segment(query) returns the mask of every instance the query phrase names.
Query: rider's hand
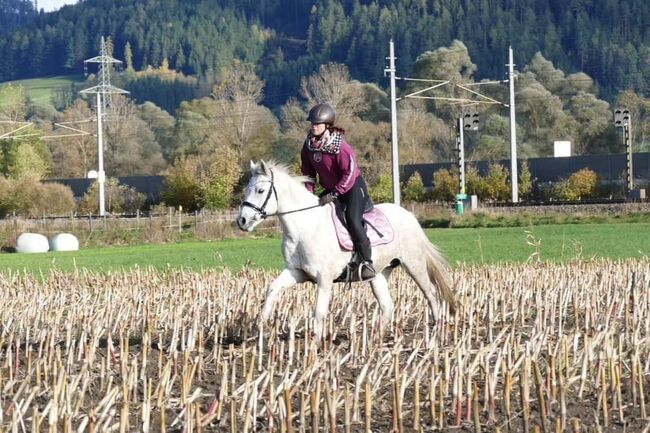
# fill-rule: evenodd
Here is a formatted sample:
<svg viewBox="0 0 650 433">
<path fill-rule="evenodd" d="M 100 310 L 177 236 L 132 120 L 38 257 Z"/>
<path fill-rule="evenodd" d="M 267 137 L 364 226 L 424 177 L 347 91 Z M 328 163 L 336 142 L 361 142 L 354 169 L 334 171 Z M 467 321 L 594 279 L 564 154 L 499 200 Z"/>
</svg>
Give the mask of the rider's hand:
<svg viewBox="0 0 650 433">
<path fill-rule="evenodd" d="M 335 193 L 328 193 L 319 198 L 319 205 L 322 206 L 332 202 L 337 197 Z"/>
</svg>

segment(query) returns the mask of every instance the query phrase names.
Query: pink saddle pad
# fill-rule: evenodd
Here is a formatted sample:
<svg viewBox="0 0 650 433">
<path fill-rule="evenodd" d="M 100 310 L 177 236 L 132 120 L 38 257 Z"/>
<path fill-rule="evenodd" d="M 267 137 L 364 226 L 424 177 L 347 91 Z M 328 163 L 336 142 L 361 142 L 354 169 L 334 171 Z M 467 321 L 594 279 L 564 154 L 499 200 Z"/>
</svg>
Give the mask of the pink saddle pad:
<svg viewBox="0 0 650 433">
<path fill-rule="evenodd" d="M 372 211 L 364 213 L 363 218 L 366 222 L 366 232 L 372 246 L 390 243 L 394 238 L 394 232 L 390 223 L 383 212 L 378 207 L 373 207 Z M 348 231 L 344 226 L 338 217 L 336 211 L 335 205 L 330 203 L 332 219 L 334 224 L 337 237 L 340 247 L 345 251 L 353 251 L 353 244 Z"/>
</svg>

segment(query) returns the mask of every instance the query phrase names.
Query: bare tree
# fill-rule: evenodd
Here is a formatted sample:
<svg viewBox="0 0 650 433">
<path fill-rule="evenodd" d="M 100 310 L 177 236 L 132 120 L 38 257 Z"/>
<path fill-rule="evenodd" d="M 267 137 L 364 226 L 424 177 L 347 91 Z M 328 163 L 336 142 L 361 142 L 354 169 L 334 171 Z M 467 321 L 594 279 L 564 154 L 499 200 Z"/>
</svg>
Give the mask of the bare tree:
<svg viewBox="0 0 650 433">
<path fill-rule="evenodd" d="M 160 147 L 155 138 L 154 134 L 148 126 L 139 116 L 139 110 L 134 102 L 120 95 L 114 95 L 108 118 L 105 124 L 105 144 L 107 173 L 111 176 L 138 175 L 159 173 L 166 165 Z"/>
<path fill-rule="evenodd" d="M 306 99 L 308 106 L 312 106 L 318 103 L 327 102 L 331 104 L 337 111 L 337 115 L 339 118 L 355 116 L 364 110 L 367 103 L 364 93 L 363 87 L 359 82 L 351 80 L 349 71 L 346 65 L 332 63 L 320 66 L 319 72 L 306 78 L 302 78 L 300 94 Z"/>
<path fill-rule="evenodd" d="M 225 137 L 229 138 L 234 146 L 241 162 L 242 149 L 249 144 L 250 137 L 255 134 L 256 127 L 255 122 L 260 119 L 260 109 L 259 102 L 263 99 L 265 82 L 256 76 L 254 65 L 237 61 L 222 71 L 220 83 L 213 87 L 212 96 L 218 103 L 216 118 L 221 126 L 221 130 Z"/>
<path fill-rule="evenodd" d="M 97 167 L 97 148 L 96 139 L 93 135 L 96 131 L 96 124 L 93 120 L 94 114 L 84 99 L 77 99 L 63 112 L 62 122 L 89 134 L 62 138 L 50 141 L 49 146 L 52 157 L 52 176 L 61 178 L 74 177 L 85 177 L 88 171 Z"/>
</svg>

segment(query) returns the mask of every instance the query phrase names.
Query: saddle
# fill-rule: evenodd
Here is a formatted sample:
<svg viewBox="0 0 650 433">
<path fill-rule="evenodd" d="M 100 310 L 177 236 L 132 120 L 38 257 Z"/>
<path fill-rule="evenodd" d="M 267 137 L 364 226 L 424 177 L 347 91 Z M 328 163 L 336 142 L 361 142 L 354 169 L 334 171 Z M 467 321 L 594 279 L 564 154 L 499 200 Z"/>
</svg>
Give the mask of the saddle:
<svg viewBox="0 0 650 433">
<path fill-rule="evenodd" d="M 392 242 L 394 238 L 394 231 L 390 223 L 383 212 L 378 208 L 373 206 L 371 210 L 367 210 L 363 215 L 363 221 L 368 238 L 372 246 L 386 244 Z M 337 237 L 340 246 L 343 251 L 353 251 L 353 243 L 346 226 L 344 213 L 342 209 L 333 203 L 330 203 L 331 209 L 332 220 L 334 224 Z"/>
</svg>

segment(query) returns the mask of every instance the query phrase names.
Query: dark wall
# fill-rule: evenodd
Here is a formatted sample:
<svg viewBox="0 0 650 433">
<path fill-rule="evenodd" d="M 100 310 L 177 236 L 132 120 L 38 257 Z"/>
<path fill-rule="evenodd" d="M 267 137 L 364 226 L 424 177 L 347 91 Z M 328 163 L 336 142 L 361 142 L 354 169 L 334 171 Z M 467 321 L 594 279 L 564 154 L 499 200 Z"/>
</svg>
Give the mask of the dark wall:
<svg viewBox="0 0 650 433">
<path fill-rule="evenodd" d="M 126 177 L 118 177 L 119 183 L 132 187 L 137 191 L 145 195 L 148 202 L 156 204 L 160 201 L 160 195 L 163 188 L 164 176 L 130 176 Z M 71 188 L 75 198 L 81 198 L 87 191 L 96 179 L 80 178 L 72 179 L 48 179 L 47 182 L 53 182 L 62 184 Z"/>
<path fill-rule="evenodd" d="M 626 169 L 626 154 L 613 154 L 609 155 L 590 155 L 554 158 L 552 157 L 527 159 L 532 177 L 537 182 L 554 182 L 567 178 L 573 173 L 584 168 L 588 168 L 596 172 L 600 180 L 605 182 L 621 180 Z M 415 164 L 401 166 L 401 180 L 405 181 L 416 171 L 420 173 L 425 187 L 432 187 L 433 175 L 438 170 L 451 168 L 455 163 L 430 163 L 428 164 Z M 650 180 L 650 153 L 638 153 L 633 155 L 633 172 L 635 179 Z M 466 164 L 476 166 L 481 174 L 487 173 L 490 162 L 486 161 L 467 162 Z M 510 170 L 510 160 L 502 160 L 497 162 Z M 518 167 L 521 167 L 522 160 L 518 160 Z"/>
</svg>

